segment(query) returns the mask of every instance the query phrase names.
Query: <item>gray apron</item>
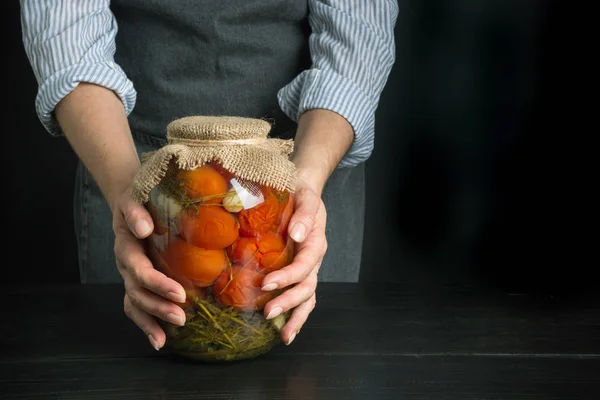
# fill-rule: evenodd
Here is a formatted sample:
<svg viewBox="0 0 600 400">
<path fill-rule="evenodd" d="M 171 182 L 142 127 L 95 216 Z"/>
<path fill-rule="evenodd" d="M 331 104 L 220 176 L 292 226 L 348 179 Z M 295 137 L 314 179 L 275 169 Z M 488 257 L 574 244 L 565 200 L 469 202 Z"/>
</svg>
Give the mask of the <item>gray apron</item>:
<svg viewBox="0 0 600 400">
<path fill-rule="evenodd" d="M 111 8 L 118 22 L 117 48 L 115 59 L 133 82 L 138 94 L 136 107 L 129 117 L 129 122 L 139 154 L 156 149 L 165 144 L 165 128 L 171 120 L 190 115 L 228 115 L 270 119 L 275 122 L 271 137 L 294 138 L 296 124 L 284 115 L 277 102 L 277 92 L 311 63 L 308 47 L 307 1 L 275 0 L 257 1 L 237 0 L 224 2 L 210 1 L 113 0 Z M 362 165 L 355 168 L 338 169 L 329 180 L 323 194 L 328 214 L 327 233 L 329 248 L 319 274 L 320 281 L 357 282 L 359 276 L 362 244 L 364 209 L 364 169 Z M 85 283 L 122 282 L 115 263 L 111 212 L 98 187 L 85 167 L 80 163 L 77 170 L 75 192 L 75 225 L 78 244 L 81 281 Z"/>
</svg>

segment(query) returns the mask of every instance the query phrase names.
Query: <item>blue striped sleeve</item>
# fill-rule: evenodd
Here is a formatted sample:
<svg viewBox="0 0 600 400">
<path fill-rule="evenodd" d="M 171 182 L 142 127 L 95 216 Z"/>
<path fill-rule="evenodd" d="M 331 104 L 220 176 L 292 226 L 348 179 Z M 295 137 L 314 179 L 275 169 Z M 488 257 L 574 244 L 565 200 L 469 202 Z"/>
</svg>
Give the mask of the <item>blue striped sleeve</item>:
<svg viewBox="0 0 600 400">
<path fill-rule="evenodd" d="M 53 115 L 56 105 L 81 82 L 98 84 L 114 91 L 121 98 L 127 115 L 132 111 L 136 100 L 136 91 L 124 72 L 113 60 L 116 49 L 115 39 L 118 27 L 110 8 L 110 0 L 67 1 L 63 0 L 21 0 L 21 15 L 22 37 L 26 53 L 38 83 L 38 90 L 35 102 L 37 115 L 48 132 L 54 135 L 62 135 L 61 130 Z"/>
<path fill-rule="evenodd" d="M 341 162 L 339 167 L 351 167 L 368 160 L 374 148 L 375 114 L 381 94 L 395 60 L 394 28 L 398 14 L 398 5 L 396 0 L 309 0 L 311 35 L 309 41 L 312 64 L 311 68 L 303 72 L 278 92 L 279 105 L 286 115 L 297 122 L 302 113 L 311 109 L 326 109 L 336 112 L 345 118 L 353 128 L 355 136 L 352 146 Z"/>
</svg>

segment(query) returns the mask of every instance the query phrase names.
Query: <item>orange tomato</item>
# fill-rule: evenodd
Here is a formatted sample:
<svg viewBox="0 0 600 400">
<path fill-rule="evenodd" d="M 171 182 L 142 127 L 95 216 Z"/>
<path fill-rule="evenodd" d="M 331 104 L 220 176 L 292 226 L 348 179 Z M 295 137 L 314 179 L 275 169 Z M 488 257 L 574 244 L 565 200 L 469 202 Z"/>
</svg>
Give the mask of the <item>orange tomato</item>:
<svg viewBox="0 0 600 400">
<path fill-rule="evenodd" d="M 199 295 L 198 290 L 188 278 L 179 274 L 176 274 L 169 266 L 154 245 L 150 243 L 148 246 L 148 255 L 153 264 L 154 268 L 161 272 L 171 279 L 175 280 L 182 285 L 186 293 L 186 301 L 182 303 L 172 301 L 185 310 L 191 307 L 193 303 L 192 295 Z"/>
<path fill-rule="evenodd" d="M 190 199 L 199 199 L 205 197 L 219 195 L 225 195 L 228 189 L 228 185 L 225 179 L 216 169 L 209 165 L 204 165 L 195 169 L 189 171 L 181 170 L 177 173 L 177 177 L 182 183 L 183 188 Z M 222 201 L 222 197 L 214 197 L 203 202 L 209 204 L 218 204 Z"/>
<path fill-rule="evenodd" d="M 184 311 L 192 307 L 194 303 L 193 298 L 196 297 L 204 297 L 205 288 L 200 288 L 195 286 L 190 279 L 180 274 L 175 273 L 169 266 L 155 246 L 150 243 L 148 246 L 148 255 L 154 266 L 154 268 L 163 273 L 168 277 L 176 281 L 182 285 L 186 293 L 186 299 L 184 303 L 173 302 L 181 307 Z"/>
<path fill-rule="evenodd" d="M 264 276 L 251 269 L 233 266 L 231 270 L 227 269 L 222 272 L 217 279 L 213 287 L 215 297 L 218 302 L 226 306 L 230 306 L 242 311 L 257 311 L 263 309 L 266 303 L 274 297 L 274 292 L 263 292 L 261 289 L 262 280 Z"/>
<path fill-rule="evenodd" d="M 239 264 L 258 271 L 265 274 L 279 269 L 289 264 L 291 260 L 292 250 L 292 244 L 287 245 L 282 237 L 272 232 L 268 232 L 258 237 L 240 237 L 228 250 L 228 256 L 232 263 Z"/>
<path fill-rule="evenodd" d="M 224 250 L 209 250 L 198 247 L 191 244 L 179 237 L 174 237 L 165 250 L 163 254 L 164 260 L 176 276 L 183 276 L 193 283 L 193 285 L 201 287 L 206 287 L 211 285 L 227 265 L 227 258 Z"/>
<path fill-rule="evenodd" d="M 240 233 L 244 236 L 248 237 L 257 236 L 268 232 L 276 221 L 279 209 L 279 203 L 275 195 L 269 191 L 265 191 L 265 201 L 262 203 L 248 210 L 242 210 L 238 213 L 238 217 L 240 225 Z"/>
<path fill-rule="evenodd" d="M 179 232 L 182 237 L 190 243 L 201 248 L 214 250 L 219 249 L 223 249 L 235 242 L 239 235 L 239 229 L 238 222 L 232 214 L 219 206 L 197 206 L 196 208 L 192 207 L 181 213 Z"/>
</svg>

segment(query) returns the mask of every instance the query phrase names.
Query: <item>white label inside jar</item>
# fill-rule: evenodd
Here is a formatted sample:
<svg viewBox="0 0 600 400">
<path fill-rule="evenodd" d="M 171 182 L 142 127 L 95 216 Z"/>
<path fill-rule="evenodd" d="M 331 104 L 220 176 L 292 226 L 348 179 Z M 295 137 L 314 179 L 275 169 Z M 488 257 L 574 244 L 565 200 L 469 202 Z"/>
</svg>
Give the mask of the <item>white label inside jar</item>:
<svg viewBox="0 0 600 400">
<path fill-rule="evenodd" d="M 254 207 L 264 202 L 264 197 L 261 190 L 259 186 L 253 182 L 249 181 L 240 181 L 234 177 L 230 182 L 239 197 L 244 209 L 249 209 Z"/>
</svg>

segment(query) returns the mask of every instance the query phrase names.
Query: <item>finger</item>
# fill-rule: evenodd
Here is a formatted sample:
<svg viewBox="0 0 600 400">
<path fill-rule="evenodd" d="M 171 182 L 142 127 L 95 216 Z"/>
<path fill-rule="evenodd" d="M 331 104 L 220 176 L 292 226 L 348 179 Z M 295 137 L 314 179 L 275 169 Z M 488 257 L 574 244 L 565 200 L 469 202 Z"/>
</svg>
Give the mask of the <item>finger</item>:
<svg viewBox="0 0 600 400">
<path fill-rule="evenodd" d="M 310 235 L 308 240 L 298 245 L 298 252 L 295 256 L 291 264 L 276 271 L 271 272 L 263 279 L 262 286 L 262 290 L 269 291 L 279 288 L 284 288 L 292 284 L 300 282 L 307 278 L 314 269 L 319 267 L 327 248 L 327 242 L 324 233 L 318 234 Z"/>
<path fill-rule="evenodd" d="M 305 240 L 308 234 L 313 228 L 315 224 L 317 214 L 321 205 L 321 199 L 317 196 L 315 192 L 307 188 L 303 188 L 297 191 L 294 196 L 295 210 L 290 220 L 288 231 L 289 234 L 292 239 L 297 242 L 301 242 Z"/>
<path fill-rule="evenodd" d="M 134 306 L 127 295 L 125 295 L 124 302 L 124 311 L 128 318 L 130 318 L 146 335 L 150 343 L 157 351 L 164 346 L 166 339 L 166 335 L 155 319 L 147 313 Z"/>
<path fill-rule="evenodd" d="M 117 264 L 126 283 L 128 278 L 133 279 L 136 284 L 147 289 L 156 294 L 163 297 L 179 303 L 185 302 L 186 298 L 186 293 L 182 285 L 176 281 L 168 277 L 153 267 L 152 263 L 145 253 L 144 248 L 140 241 L 130 236 L 124 235 L 117 235 L 115 242 L 115 254 L 118 261 Z M 127 271 L 123 275 L 123 269 Z"/>
<path fill-rule="evenodd" d="M 181 308 L 173 303 L 143 288 L 133 286 L 126 284 L 127 295 L 132 305 L 151 315 L 178 326 L 183 326 L 185 322 L 185 314 Z"/>
<path fill-rule="evenodd" d="M 294 310 L 291 317 L 281 331 L 281 337 L 284 343 L 287 345 L 291 344 L 307 320 L 309 315 L 314 309 L 316 305 L 316 294 L 313 294 L 309 300 L 303 303 Z"/>
<path fill-rule="evenodd" d="M 265 305 L 264 312 L 266 319 L 272 319 L 296 307 L 310 299 L 315 292 L 317 285 L 317 274 L 313 273 L 305 280 L 296 285 L 290 289 L 284 292 Z"/>
<path fill-rule="evenodd" d="M 130 196 L 124 196 L 122 202 L 121 200 L 120 208 L 127 225 L 132 233 L 134 233 L 137 238 L 142 239 L 147 237 L 152 233 L 154 226 L 151 216 L 147 209 L 133 200 Z"/>
</svg>

